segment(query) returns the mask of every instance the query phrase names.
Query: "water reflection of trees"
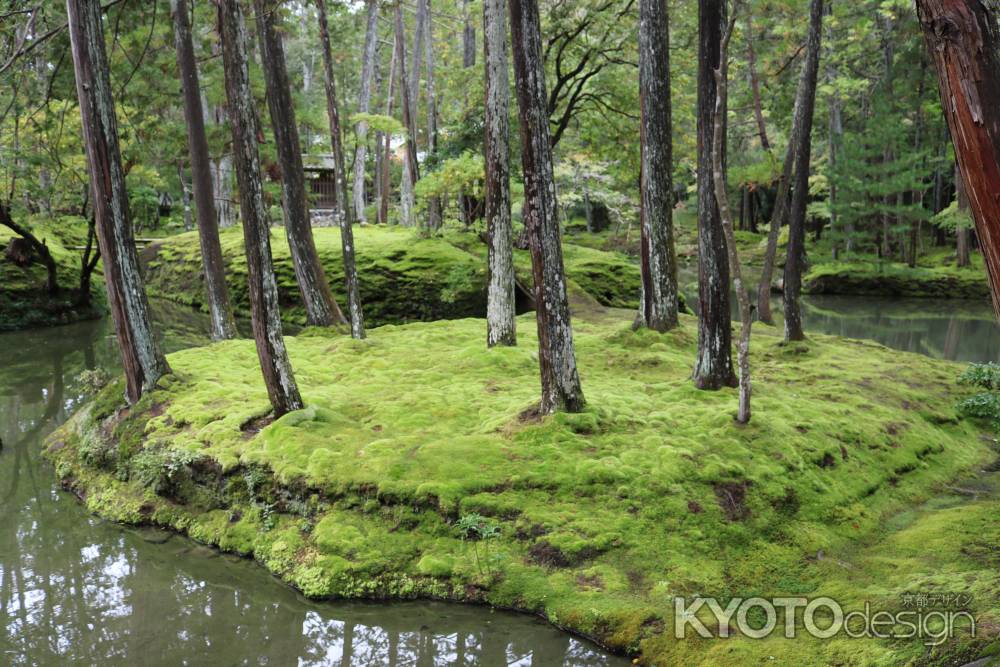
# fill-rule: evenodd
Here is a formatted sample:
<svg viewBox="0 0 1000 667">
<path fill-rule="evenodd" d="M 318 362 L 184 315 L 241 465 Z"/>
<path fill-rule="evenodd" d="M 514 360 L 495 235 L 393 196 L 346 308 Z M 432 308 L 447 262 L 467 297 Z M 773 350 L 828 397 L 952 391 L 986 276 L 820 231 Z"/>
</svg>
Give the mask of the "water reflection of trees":
<svg viewBox="0 0 1000 667">
<path fill-rule="evenodd" d="M 381 665 L 558 665 L 588 667 L 612 662 L 590 646 L 531 619 L 491 613 L 484 609 L 428 604 L 312 604 L 276 582 L 254 564 L 226 557 L 182 539 L 147 530 L 125 530 L 87 516 L 72 498 L 57 491 L 40 460 L 41 444 L 48 432 L 68 418 L 80 401 L 73 379 L 85 368 L 117 365 L 117 356 L 103 325 L 94 323 L 46 331 L 6 335 L 0 341 L 0 436 L 5 444 L 0 456 L 0 620 L 0 664 L 89 664 L 112 665 L 167 664 L 214 665 L 224 664 Z"/>
</svg>

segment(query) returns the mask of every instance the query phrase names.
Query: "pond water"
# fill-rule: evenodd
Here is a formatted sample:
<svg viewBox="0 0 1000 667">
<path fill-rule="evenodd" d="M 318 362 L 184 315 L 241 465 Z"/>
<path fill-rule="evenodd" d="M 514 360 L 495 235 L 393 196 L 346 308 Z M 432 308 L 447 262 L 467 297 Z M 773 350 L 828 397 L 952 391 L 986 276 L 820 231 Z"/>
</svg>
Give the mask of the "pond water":
<svg viewBox="0 0 1000 667">
<path fill-rule="evenodd" d="M 117 354 L 107 321 L 0 335 L 0 619 L 0 665 L 98 664 L 103 665 L 495 665 L 580 667 L 629 664 L 534 618 L 475 607 L 430 603 L 314 603 L 303 598 L 249 561 L 221 555 L 186 539 L 155 530 L 121 528 L 88 515 L 74 498 L 60 491 L 40 455 L 42 439 L 71 415 L 81 401 L 75 378 L 84 368 L 118 368 Z M 812 331 L 873 339 L 894 348 L 963 361 L 998 360 L 1000 337 L 989 303 L 840 297 L 805 298 L 805 326 Z M 169 351 L 205 343 L 205 317 L 183 308 L 156 303 L 157 323 Z"/>
<path fill-rule="evenodd" d="M 611 656 L 532 617 L 469 606 L 434 603 L 315 603 L 302 597 L 250 561 L 222 555 L 189 540 L 157 530 L 123 528 L 88 515 L 76 499 L 57 488 L 53 470 L 40 459 L 42 440 L 77 409 L 81 398 L 74 379 L 85 368 L 118 368 L 117 355 L 108 322 L 92 322 L 50 329 L 0 335 L 0 599 L 0 665 L 207 666 L 236 665 L 484 665 L 591 667 L 628 665 L 628 660 Z M 157 305 L 158 325 L 170 350 L 205 342 L 206 319 L 187 310 Z"/>
</svg>

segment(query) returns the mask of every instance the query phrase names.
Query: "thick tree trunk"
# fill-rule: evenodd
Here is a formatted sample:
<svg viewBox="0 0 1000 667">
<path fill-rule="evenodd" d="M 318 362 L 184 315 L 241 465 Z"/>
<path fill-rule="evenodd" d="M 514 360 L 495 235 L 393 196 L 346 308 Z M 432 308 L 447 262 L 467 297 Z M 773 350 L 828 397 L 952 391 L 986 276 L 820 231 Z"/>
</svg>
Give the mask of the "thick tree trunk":
<svg viewBox="0 0 1000 667">
<path fill-rule="evenodd" d="M 403 226 L 412 226 L 416 225 L 414 194 L 414 187 L 419 178 L 416 145 L 416 128 L 412 102 L 410 98 L 405 53 L 405 28 L 402 11 L 401 0 L 397 0 L 395 7 L 395 34 L 397 58 L 398 83 L 403 124 L 407 134 L 405 145 L 406 158 L 404 162 L 401 189 L 401 217 Z"/>
<path fill-rule="evenodd" d="M 183 91 L 185 117 L 188 139 L 195 204 L 197 208 L 197 221 L 213 340 L 232 339 L 238 334 L 225 280 L 225 271 L 218 230 L 212 177 L 199 80 L 189 21 L 187 0 L 171 0 L 177 63 Z M 178 174 L 183 175 L 178 164 Z M 188 211 L 191 206 L 185 201 Z"/>
<path fill-rule="evenodd" d="M 513 233 L 511 217 L 509 146 L 509 109 L 510 101 L 506 39 L 506 0 L 484 0 L 485 122 L 485 210 L 489 248 L 489 277 L 487 315 L 487 342 L 489 347 L 516 344 L 515 280 L 513 260 Z"/>
<path fill-rule="evenodd" d="M 753 26 L 750 3 L 746 4 L 746 28 L 747 58 L 755 116 L 758 128 L 758 132 L 763 150 L 771 152 L 771 145 L 767 133 L 766 124 L 762 108 L 759 79 L 756 63 L 756 54 L 753 39 Z"/>
<path fill-rule="evenodd" d="M 811 0 L 809 29 L 804 73 L 801 83 L 805 84 L 805 94 L 800 98 L 801 106 L 797 111 L 803 115 L 796 152 L 793 195 L 789 220 L 789 237 L 784 274 L 783 303 L 784 307 L 785 341 L 795 341 L 804 340 L 805 336 L 802 326 L 800 298 L 803 263 L 805 255 L 805 221 L 809 190 L 808 184 L 811 153 L 811 135 L 814 112 L 822 32 L 823 0 Z"/>
<path fill-rule="evenodd" d="M 367 12 L 366 33 L 361 76 L 361 85 L 358 104 L 358 112 L 365 114 L 370 113 L 373 78 L 377 54 L 378 36 L 378 0 L 367 0 Z M 360 121 L 355 126 L 356 142 L 354 169 L 353 199 L 356 218 L 362 224 L 367 223 L 365 186 L 368 122 Z"/>
<path fill-rule="evenodd" d="M 699 0 L 699 53 L 697 122 L 698 144 L 698 202 L 699 298 L 700 302 L 697 362 L 694 373 L 694 382 L 699 389 L 714 390 L 737 385 L 737 379 L 732 366 L 731 333 L 730 283 L 727 246 L 714 193 L 712 156 L 717 90 L 714 71 L 719 67 L 721 42 L 725 19 L 725 0 Z M 720 113 L 725 123 L 726 109 L 720 109 Z M 720 149 L 725 163 L 725 145 Z"/>
<path fill-rule="evenodd" d="M 328 29 L 325 0 L 315 0 L 318 11 L 319 29 L 324 68 L 324 79 L 332 147 L 336 170 L 337 192 L 337 213 L 341 231 L 343 261 L 345 274 L 345 285 L 351 322 L 352 336 L 357 339 L 362 339 L 366 336 L 356 268 L 352 210 L 348 199 L 347 178 L 338 103 L 333 70 L 333 62 Z"/>
<path fill-rule="evenodd" d="M 741 424 L 749 424 L 751 417 L 751 401 L 752 389 L 749 353 L 752 322 L 751 300 L 742 277 L 742 269 L 737 250 L 731 208 L 729 201 L 723 151 L 726 141 L 726 114 L 728 94 L 728 58 L 729 46 L 735 24 L 737 8 L 742 5 L 736 2 L 720 48 L 720 65 L 714 72 L 717 90 L 716 110 L 713 127 L 712 155 L 714 192 L 720 215 L 720 219 L 726 239 L 729 266 L 733 277 L 733 287 L 737 295 L 741 324 L 738 346 L 739 388 L 739 400 L 736 421 Z"/>
<path fill-rule="evenodd" d="M 100 3 L 95 0 L 67 0 L 68 21 L 82 124 L 82 130 L 90 174 L 98 241 L 104 261 L 104 273 L 108 299 L 126 378 L 126 398 L 133 403 L 154 386 L 160 377 L 171 371 L 153 333 L 147 301 L 135 246 L 123 166 L 119 146 L 118 130 L 102 27 Z"/>
<path fill-rule="evenodd" d="M 463 36 L 463 68 L 469 68 L 474 67 L 476 63 L 476 32 L 472 20 L 470 8 L 471 0 L 462 0 L 463 13 L 464 17 Z"/>
<path fill-rule="evenodd" d="M 281 170 L 282 198 L 286 231 L 293 264 L 309 325 L 329 326 L 347 321 L 332 296 L 323 267 L 318 257 L 312 232 L 302 159 L 302 152 L 290 90 L 282 39 L 277 28 L 277 8 L 272 0 L 254 0 L 262 61 L 272 128 Z"/>
<path fill-rule="evenodd" d="M 525 224 L 529 234 L 534 283 L 542 391 L 540 410 L 544 415 L 559 410 L 574 412 L 582 410 L 585 403 L 576 364 L 561 244 L 559 236 L 551 147 L 541 46 L 538 0 L 510 0 L 511 36 L 522 146 L 522 167 L 525 185 Z"/>
<path fill-rule="evenodd" d="M 278 293 L 271 254 L 269 222 L 264 203 L 256 130 L 258 123 L 249 70 L 247 49 L 248 35 L 239 0 L 218 0 L 218 25 L 223 48 L 225 79 L 237 175 L 239 184 L 253 328 L 257 351 L 267 391 L 276 416 L 302 408 L 303 404 L 285 347 L 279 310 Z"/>
<path fill-rule="evenodd" d="M 668 331 L 678 325 L 678 302 L 677 269 L 673 235 L 672 128 L 670 95 L 669 22 L 666 0 L 640 0 L 639 59 L 641 166 L 641 247 L 642 311 L 640 315 L 642 325 L 660 332 Z"/>
<path fill-rule="evenodd" d="M 942 104 L 954 144 L 958 168 L 961 173 L 988 273 L 995 310 L 1000 318 L 1000 171 L 1000 36 L 997 32 L 997 12 L 978 0 L 917 0 L 918 14 L 932 59 L 938 72 Z"/>
<path fill-rule="evenodd" d="M 437 107 L 438 103 L 436 90 L 433 30 L 433 17 L 431 0 L 426 0 L 427 10 L 425 45 L 427 109 L 427 155 L 433 159 L 437 152 L 438 135 L 437 116 Z M 441 198 L 434 196 L 428 202 L 428 228 L 433 231 L 439 229 L 443 223 Z"/>
</svg>

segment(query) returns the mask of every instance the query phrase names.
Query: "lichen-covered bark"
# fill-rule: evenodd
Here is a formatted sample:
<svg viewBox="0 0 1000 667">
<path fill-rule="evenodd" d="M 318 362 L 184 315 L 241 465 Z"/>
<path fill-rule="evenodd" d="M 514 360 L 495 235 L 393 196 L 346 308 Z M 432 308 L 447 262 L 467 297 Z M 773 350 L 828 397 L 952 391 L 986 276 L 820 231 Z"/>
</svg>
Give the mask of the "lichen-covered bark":
<svg viewBox="0 0 1000 667">
<path fill-rule="evenodd" d="M 715 390 L 738 384 L 732 364 L 731 341 L 730 283 L 726 242 L 714 193 L 712 155 L 717 90 L 714 72 L 719 66 L 721 41 L 725 17 L 725 0 L 699 0 L 699 51 L 697 124 L 698 144 L 698 199 L 699 317 L 698 352 L 694 376 L 695 385 L 700 389 Z M 725 119 L 726 108 L 719 111 Z M 721 149 L 725 162 L 725 145 Z"/>
<path fill-rule="evenodd" d="M 640 318 L 642 325 L 663 333 L 678 325 L 678 300 L 677 271 L 673 232 L 672 155 L 669 48 L 669 20 L 666 0 L 640 0 L 639 67 L 641 126 L 641 264 L 642 286 Z M 589 228 L 591 224 L 589 193 L 585 193 Z"/>
<path fill-rule="evenodd" d="M 177 64 L 183 89 L 185 121 L 187 132 L 201 253 L 206 283 L 207 304 L 209 309 L 213 340 L 235 339 L 237 330 L 225 280 L 225 268 L 220 244 L 211 168 L 198 73 L 188 17 L 188 0 L 171 0 Z"/>
<path fill-rule="evenodd" d="M 291 96 L 282 40 L 277 28 L 279 6 L 272 0 L 253 0 L 255 9 L 270 118 L 281 171 L 282 197 L 286 233 L 296 274 L 310 325 L 323 326 L 345 323 L 346 319 L 333 298 L 324 271 L 317 254 L 312 233 L 297 123 Z"/>
<path fill-rule="evenodd" d="M 728 53 L 738 11 L 742 4 L 736 1 L 721 46 L 720 66 L 714 72 L 717 88 L 716 110 L 713 126 L 712 158 L 714 191 L 727 244 L 728 260 L 738 301 L 741 324 L 738 346 L 739 386 L 739 405 L 736 421 L 741 424 L 750 423 L 752 387 L 749 356 L 752 319 L 750 298 L 743 280 L 741 264 L 737 250 L 723 157 L 726 135 L 725 113 L 728 97 Z"/>
<path fill-rule="evenodd" d="M 538 0 L 510 0 L 511 40 L 517 91 L 522 149 L 522 165 L 525 187 L 525 223 L 531 250 L 542 390 L 540 410 L 544 415 L 559 410 L 574 412 L 582 410 L 585 404 L 576 363 L 558 222 L 541 44 Z"/>
<path fill-rule="evenodd" d="M 509 87 L 506 39 L 506 0 L 484 0 L 483 9 L 484 25 L 485 101 L 485 211 L 489 249 L 489 278 L 487 312 L 487 341 L 489 346 L 516 345 L 515 302 L 515 279 L 513 261 L 513 234 L 511 216 L 509 147 Z"/>
<path fill-rule="evenodd" d="M 783 298 L 785 331 L 785 340 L 790 341 L 804 340 L 800 303 L 801 284 L 805 251 L 805 222 L 809 191 L 808 183 L 811 153 L 811 136 L 814 113 L 822 32 L 823 0 L 811 0 L 809 27 L 803 76 L 800 82 L 800 93 L 796 110 L 800 127 L 795 153 L 794 184 L 789 216 L 789 237 L 784 274 Z"/>
<path fill-rule="evenodd" d="M 225 79 L 235 162 L 240 193 L 252 319 L 256 347 L 267 391 L 276 416 L 302 408 L 303 404 L 284 343 L 279 310 L 278 293 L 270 246 L 270 229 L 264 202 L 256 130 L 258 123 L 249 70 L 247 52 L 248 35 L 239 0 L 218 0 L 218 25 L 223 48 Z"/>
<path fill-rule="evenodd" d="M 995 311 L 1000 319 L 1000 36 L 998 32 L 996 11 L 980 0 L 917 0 L 918 15 L 931 56 L 938 72 L 942 104 L 955 149 L 956 157 L 987 269 Z"/>
<path fill-rule="evenodd" d="M 358 113 L 369 113 L 372 94 L 372 88 L 378 41 L 378 17 L 379 13 L 377 0 L 367 0 L 367 10 L 366 33 L 361 76 L 361 85 L 358 103 Z M 360 121 L 354 125 L 357 143 L 355 151 L 353 197 L 356 219 L 363 224 L 367 221 L 366 216 L 365 174 L 366 170 L 368 122 Z"/>
<path fill-rule="evenodd" d="M 318 11 L 320 38 L 324 67 L 324 79 L 332 148 L 336 167 L 338 219 L 341 231 L 342 250 L 345 274 L 345 288 L 348 299 L 352 336 L 357 339 L 363 339 L 365 335 L 363 315 L 357 276 L 353 230 L 353 217 L 348 198 L 344 153 L 338 104 L 333 69 L 333 63 L 328 28 L 325 0 L 315 0 Z"/>
<path fill-rule="evenodd" d="M 403 124 L 407 133 L 405 146 L 406 158 L 404 162 L 400 196 L 402 225 L 413 227 L 416 223 L 415 216 L 414 185 L 419 179 L 419 170 L 416 151 L 416 128 L 412 102 L 410 98 L 405 53 L 405 28 L 400 0 L 397 0 L 395 7 L 395 35 L 399 92 Z"/>
<path fill-rule="evenodd" d="M 103 261 L 108 301 L 125 372 L 128 402 L 135 402 L 170 369 L 153 333 L 147 301 L 135 246 L 124 172 L 120 153 L 117 124 L 101 20 L 102 7 L 98 0 L 67 0 L 67 13 L 82 125 L 82 131 L 90 175 L 97 235 Z"/>
</svg>

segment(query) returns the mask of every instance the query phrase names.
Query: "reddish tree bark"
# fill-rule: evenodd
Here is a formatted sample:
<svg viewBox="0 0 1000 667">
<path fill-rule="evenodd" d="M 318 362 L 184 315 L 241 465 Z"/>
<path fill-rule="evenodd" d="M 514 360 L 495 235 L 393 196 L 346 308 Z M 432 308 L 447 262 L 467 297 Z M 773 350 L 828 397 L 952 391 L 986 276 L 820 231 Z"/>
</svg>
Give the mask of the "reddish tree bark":
<svg viewBox="0 0 1000 667">
<path fill-rule="evenodd" d="M 576 363 L 558 221 L 541 43 L 538 0 L 510 0 L 511 39 L 518 103 L 522 150 L 522 168 L 525 186 L 525 223 L 531 250 L 542 387 L 541 414 L 547 414 L 559 410 L 580 412 L 585 404 Z"/>
<path fill-rule="evenodd" d="M 132 404 L 154 386 L 159 378 L 171 371 L 152 331 L 148 304 L 140 272 L 120 151 L 117 124 L 101 19 L 101 4 L 95 0 L 67 0 L 68 21 L 82 124 L 82 130 L 90 174 L 97 236 L 102 257 L 108 300 L 126 379 L 126 397 Z"/>
<path fill-rule="evenodd" d="M 929 51 L 938 72 L 942 104 L 953 141 L 959 170 L 962 177 L 988 273 L 995 311 L 1000 319 L 1000 38 L 995 11 L 979 0 L 917 0 L 918 15 Z"/>
</svg>

